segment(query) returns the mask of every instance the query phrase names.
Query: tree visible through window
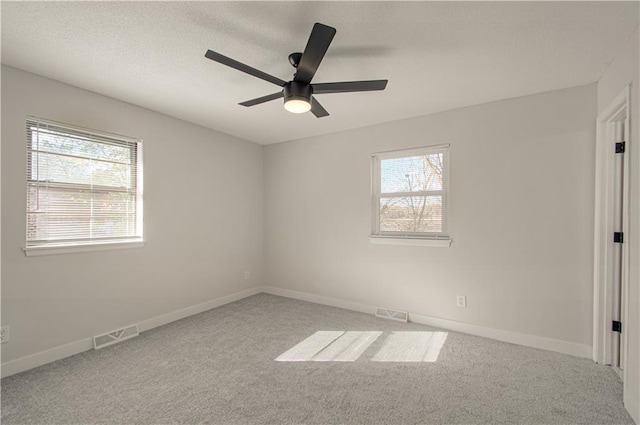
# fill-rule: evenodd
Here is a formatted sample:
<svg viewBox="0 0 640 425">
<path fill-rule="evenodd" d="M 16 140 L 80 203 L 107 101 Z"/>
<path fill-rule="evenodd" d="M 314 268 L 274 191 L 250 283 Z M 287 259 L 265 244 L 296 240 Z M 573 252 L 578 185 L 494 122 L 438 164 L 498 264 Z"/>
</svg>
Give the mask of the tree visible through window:
<svg viewBox="0 0 640 425">
<path fill-rule="evenodd" d="M 446 187 L 447 147 L 421 148 L 374 155 L 374 226 L 373 235 L 439 237 L 447 237 L 446 204 Z"/>
<path fill-rule="evenodd" d="M 80 245 L 101 243 L 138 241 L 142 240 L 141 166 L 141 141 L 68 127 L 64 125 L 36 119 L 27 119 L 27 247 Z"/>
</svg>

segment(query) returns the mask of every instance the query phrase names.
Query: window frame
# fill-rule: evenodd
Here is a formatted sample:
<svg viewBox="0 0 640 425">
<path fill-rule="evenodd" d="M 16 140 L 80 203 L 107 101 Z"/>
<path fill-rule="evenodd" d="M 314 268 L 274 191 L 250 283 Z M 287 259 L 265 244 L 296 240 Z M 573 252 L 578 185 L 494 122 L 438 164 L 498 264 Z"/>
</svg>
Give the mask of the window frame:
<svg viewBox="0 0 640 425">
<path fill-rule="evenodd" d="M 450 188 L 449 176 L 450 160 L 450 144 L 441 144 L 437 145 L 427 146 L 381 152 L 371 154 L 372 214 L 370 243 L 402 245 L 447 246 L 451 245 L 450 230 L 449 208 Z M 426 196 L 435 195 L 442 196 L 442 232 L 404 232 L 380 231 L 380 199 L 386 195 L 391 195 L 381 193 L 381 161 L 400 158 L 434 154 L 435 153 L 443 153 L 443 181 L 442 190 L 436 191 L 395 192 L 392 196 Z"/>
<path fill-rule="evenodd" d="M 28 115 L 25 120 L 26 130 L 26 188 L 25 192 L 27 197 L 25 204 L 25 245 L 23 250 L 27 256 L 56 254 L 128 248 L 138 248 L 144 246 L 143 209 L 143 144 L 141 139 L 81 127 Z M 90 141 L 91 137 L 104 140 L 94 140 L 93 143 L 107 143 L 111 142 L 117 145 L 128 146 L 135 158 L 135 171 L 131 178 L 135 179 L 132 185 L 135 189 L 135 235 L 120 237 L 108 237 L 67 240 L 63 239 L 39 242 L 34 240 L 30 241 L 28 221 L 29 210 L 28 203 L 29 189 L 35 182 L 36 186 L 41 180 L 31 178 L 31 157 L 35 151 L 33 147 L 33 138 L 29 128 L 32 124 L 53 126 L 57 130 L 67 131 L 70 137 L 75 138 L 84 136 Z M 89 185 L 81 183 L 72 183 L 56 182 L 51 186 L 74 189 L 84 189 L 90 192 L 103 192 L 108 189 L 117 192 L 127 192 L 122 189 L 112 189 L 100 186 L 93 188 Z M 64 156 L 74 157 L 74 154 L 60 154 Z"/>
</svg>

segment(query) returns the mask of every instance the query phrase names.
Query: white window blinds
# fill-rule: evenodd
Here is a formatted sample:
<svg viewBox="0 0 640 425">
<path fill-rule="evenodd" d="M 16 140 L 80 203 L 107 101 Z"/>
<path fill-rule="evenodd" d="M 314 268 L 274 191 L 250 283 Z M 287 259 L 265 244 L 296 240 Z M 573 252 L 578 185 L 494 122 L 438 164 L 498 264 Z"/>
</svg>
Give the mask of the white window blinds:
<svg viewBox="0 0 640 425">
<path fill-rule="evenodd" d="M 26 248 L 49 246 L 68 246 L 137 241 L 142 241 L 142 180 L 141 175 L 142 145 L 140 140 L 91 131 L 30 117 L 27 121 L 27 227 Z"/>
</svg>

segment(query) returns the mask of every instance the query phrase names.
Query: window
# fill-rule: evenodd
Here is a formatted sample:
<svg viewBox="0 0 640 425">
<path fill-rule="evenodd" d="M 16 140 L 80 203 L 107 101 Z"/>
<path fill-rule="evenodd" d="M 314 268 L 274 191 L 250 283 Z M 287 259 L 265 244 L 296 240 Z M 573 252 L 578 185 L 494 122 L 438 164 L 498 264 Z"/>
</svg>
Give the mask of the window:
<svg viewBox="0 0 640 425">
<path fill-rule="evenodd" d="M 27 123 L 27 218 L 26 253 L 44 251 L 48 248 L 91 247 L 112 247 L 116 244 L 124 246 L 142 242 L 142 145 L 140 140 L 71 127 L 66 125 L 29 117 Z"/>
<path fill-rule="evenodd" d="M 447 204 L 448 145 L 437 146 L 382 153 L 373 155 L 373 217 L 372 242 L 380 242 L 385 238 L 412 240 L 432 240 L 446 242 L 447 247 L 449 241 L 447 216 L 448 212 Z"/>
</svg>

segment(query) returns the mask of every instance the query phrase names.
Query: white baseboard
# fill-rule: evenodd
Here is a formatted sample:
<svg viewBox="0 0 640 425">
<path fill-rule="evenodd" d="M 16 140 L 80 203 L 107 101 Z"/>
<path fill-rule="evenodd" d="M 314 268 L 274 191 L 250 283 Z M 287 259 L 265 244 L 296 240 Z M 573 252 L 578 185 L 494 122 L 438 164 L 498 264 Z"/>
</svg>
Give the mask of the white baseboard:
<svg viewBox="0 0 640 425">
<path fill-rule="evenodd" d="M 623 396 L 623 400 L 624 406 L 636 424 L 640 425 L 640 404 L 638 400 L 633 400 L 630 396 L 626 390 Z"/>
<path fill-rule="evenodd" d="M 412 322 L 468 334 L 474 335 L 511 343 L 587 358 L 592 358 L 592 347 L 586 345 L 549 338 L 527 334 L 479 326 L 425 315 L 415 314 L 410 312 L 409 317 Z M 261 290 L 266 293 L 315 303 L 340 308 L 366 313 L 374 314 L 376 307 L 324 296 L 267 286 L 262 286 Z"/>
<path fill-rule="evenodd" d="M 314 303 L 365 313 L 375 314 L 375 307 L 371 307 L 367 305 L 335 298 L 327 297 L 319 295 L 280 288 L 268 286 L 260 286 L 260 290 L 265 293 Z"/>
<path fill-rule="evenodd" d="M 568 354 L 579 357 L 588 358 L 592 358 L 592 347 L 587 345 L 533 335 L 491 328 L 439 318 L 410 313 L 410 321 L 417 323 L 459 332 L 483 337 L 520 345 Z"/>
<path fill-rule="evenodd" d="M 375 307 L 350 301 L 308 293 L 267 286 L 259 286 L 235 293 L 139 322 L 138 327 L 141 332 L 242 299 L 262 292 L 266 293 L 369 314 L 374 314 Z M 490 328 L 428 316 L 410 313 L 410 320 L 417 323 L 498 340 L 587 358 L 591 358 L 592 350 L 590 346 L 537 336 Z M 1 376 L 5 377 L 92 349 L 94 344 L 91 336 L 77 341 L 3 363 L 1 367 Z M 625 405 L 634 419 L 638 424 L 638 404 L 625 400 Z"/>
<path fill-rule="evenodd" d="M 1 376 L 2 378 L 34 368 L 42 365 L 93 349 L 93 340 L 91 336 L 80 340 L 6 362 L 2 363 L 1 368 Z M 159 316 L 142 321 L 138 323 L 139 332 L 143 332 L 162 325 L 224 305 L 263 292 L 257 288 L 251 288 L 242 291 L 208 301 Z"/>
<path fill-rule="evenodd" d="M 260 293 L 260 289 L 254 287 L 249 289 L 211 300 L 192 306 L 178 310 L 140 322 L 138 324 L 139 331 L 143 332 L 181 319 L 190 316 L 248 297 Z"/>
<path fill-rule="evenodd" d="M 43 351 L 6 362 L 1 364 L 1 376 L 2 378 L 31 369 L 42 365 L 93 349 L 93 338 L 89 337 Z"/>
</svg>

